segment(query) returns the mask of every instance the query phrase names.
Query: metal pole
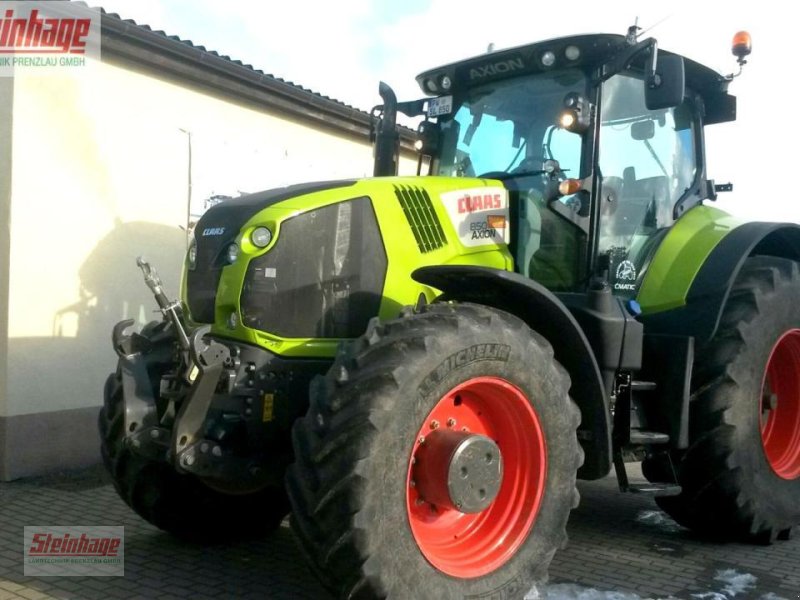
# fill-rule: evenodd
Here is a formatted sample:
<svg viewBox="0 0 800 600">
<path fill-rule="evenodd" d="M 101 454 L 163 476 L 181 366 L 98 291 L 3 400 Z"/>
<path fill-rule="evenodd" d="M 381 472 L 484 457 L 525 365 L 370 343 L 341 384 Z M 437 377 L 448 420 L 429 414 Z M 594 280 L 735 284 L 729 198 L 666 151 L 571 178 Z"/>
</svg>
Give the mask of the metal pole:
<svg viewBox="0 0 800 600">
<path fill-rule="evenodd" d="M 190 228 L 191 214 L 192 188 L 192 136 L 191 132 L 180 127 L 179 130 L 187 135 L 188 149 L 187 185 L 187 195 L 186 218 L 186 244 L 188 249 L 189 241 L 188 233 Z"/>
</svg>

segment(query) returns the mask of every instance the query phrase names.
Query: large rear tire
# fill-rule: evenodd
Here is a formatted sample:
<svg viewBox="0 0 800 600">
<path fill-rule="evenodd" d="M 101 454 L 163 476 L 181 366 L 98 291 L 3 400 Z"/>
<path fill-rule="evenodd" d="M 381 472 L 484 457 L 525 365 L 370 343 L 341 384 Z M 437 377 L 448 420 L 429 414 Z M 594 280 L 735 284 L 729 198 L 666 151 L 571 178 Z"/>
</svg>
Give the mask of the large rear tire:
<svg viewBox="0 0 800 600">
<path fill-rule="evenodd" d="M 571 508 L 577 506 L 576 472 L 584 457 L 575 436 L 581 413 L 568 396 L 569 376 L 554 360 L 551 345 L 512 315 L 478 305 L 435 304 L 382 325 L 373 319 L 366 334 L 341 351 L 327 376 L 314 381 L 308 414 L 294 425 L 293 442 L 296 460 L 287 473 L 287 485 L 293 511 L 292 524 L 303 550 L 326 585 L 344 598 L 451 598 L 476 597 L 521 598 L 534 582 L 544 579 L 553 554 L 566 540 L 565 527 Z M 480 460 L 458 465 L 448 439 L 472 447 Z M 499 457 L 503 465 L 496 479 L 484 468 Z"/>
<path fill-rule="evenodd" d="M 708 345 L 698 350 L 693 373 L 693 393 L 690 406 L 690 448 L 673 456 L 682 492 L 679 496 L 658 498 L 657 503 L 681 524 L 699 532 L 718 537 L 731 537 L 767 542 L 783 534 L 800 521 L 800 271 L 796 262 L 772 257 L 752 257 L 747 260 L 735 284 L 723 313 L 718 332 Z M 653 460 L 643 466 L 645 474 L 658 479 L 666 475 L 665 463 Z"/>
<path fill-rule="evenodd" d="M 195 477 L 177 473 L 168 463 L 151 460 L 132 452 L 125 441 L 123 390 L 119 372 L 108 375 L 104 390 L 104 404 L 98 417 L 103 462 L 120 497 L 140 516 L 157 527 L 181 538 L 200 543 L 208 543 L 260 537 L 276 529 L 289 511 L 288 500 L 282 487 L 274 486 L 250 493 L 228 494 L 213 490 Z"/>
</svg>

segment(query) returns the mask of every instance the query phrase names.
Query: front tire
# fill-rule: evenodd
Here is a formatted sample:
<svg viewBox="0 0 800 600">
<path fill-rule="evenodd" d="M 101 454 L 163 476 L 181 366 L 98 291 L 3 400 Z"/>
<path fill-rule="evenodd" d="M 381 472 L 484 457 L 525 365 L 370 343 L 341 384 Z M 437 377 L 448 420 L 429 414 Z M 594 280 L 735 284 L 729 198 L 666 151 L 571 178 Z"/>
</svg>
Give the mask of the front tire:
<svg viewBox="0 0 800 600">
<path fill-rule="evenodd" d="M 796 262 L 772 257 L 750 257 L 746 262 L 733 288 L 714 339 L 697 353 L 693 375 L 693 393 L 690 409 L 690 448 L 675 457 L 679 485 L 683 488 L 681 495 L 656 499 L 659 505 L 682 525 L 711 536 L 743 538 L 766 542 L 788 535 L 790 528 L 800 522 L 800 271 Z M 660 472 L 651 464 L 649 472 Z"/>
<path fill-rule="evenodd" d="M 575 433 L 581 414 L 568 395 L 569 377 L 554 359 L 550 345 L 514 316 L 479 305 L 435 304 L 382 325 L 373 319 L 366 334 L 340 353 L 327 376 L 314 381 L 308 414 L 294 425 L 293 438 L 296 462 L 287 473 L 287 486 L 293 510 L 292 524 L 304 551 L 322 579 L 338 596 L 349 598 L 462 598 L 469 595 L 505 598 L 520 598 L 535 581 L 544 579 L 552 556 L 566 540 L 565 528 L 570 509 L 579 503 L 574 479 L 583 457 Z M 469 479 L 485 465 L 472 461 L 456 467 L 447 438 L 470 446 L 490 465 L 497 449 L 502 457 L 501 476 Z M 429 474 L 444 456 L 455 471 L 454 479 L 443 482 Z M 449 447 L 443 455 L 434 448 Z"/>
</svg>

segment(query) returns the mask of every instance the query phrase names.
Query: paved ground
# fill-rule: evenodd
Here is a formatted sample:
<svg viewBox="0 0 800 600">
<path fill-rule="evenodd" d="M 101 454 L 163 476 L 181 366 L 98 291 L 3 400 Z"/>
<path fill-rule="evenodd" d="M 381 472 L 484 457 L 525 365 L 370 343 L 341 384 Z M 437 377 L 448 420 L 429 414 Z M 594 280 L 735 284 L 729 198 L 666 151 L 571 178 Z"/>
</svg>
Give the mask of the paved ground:
<svg viewBox="0 0 800 600">
<path fill-rule="evenodd" d="M 100 469 L 35 480 L 0 484 L 0 600 L 154 598 L 164 599 L 207 598 L 329 598 L 302 562 L 287 526 L 268 539 L 258 542 L 203 548 L 178 542 L 142 521 L 119 500 Z M 656 510 L 651 499 L 617 493 L 613 479 L 581 484 L 582 502 L 569 523 L 570 546 L 557 555 L 551 568 L 551 584 L 528 593 L 528 600 L 637 600 L 641 598 L 672 598 L 682 600 L 794 600 L 800 597 L 800 538 L 770 546 L 708 543 L 697 539 Z M 23 525 L 125 525 L 125 578 L 24 578 L 21 573 Z"/>
</svg>

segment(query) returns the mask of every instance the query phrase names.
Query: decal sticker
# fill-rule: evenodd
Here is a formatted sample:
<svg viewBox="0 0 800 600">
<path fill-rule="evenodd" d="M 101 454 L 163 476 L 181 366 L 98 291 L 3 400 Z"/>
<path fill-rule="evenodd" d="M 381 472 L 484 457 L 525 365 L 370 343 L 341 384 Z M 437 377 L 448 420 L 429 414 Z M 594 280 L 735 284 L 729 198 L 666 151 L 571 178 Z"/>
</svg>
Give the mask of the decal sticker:
<svg viewBox="0 0 800 600">
<path fill-rule="evenodd" d="M 211 228 L 205 228 L 202 233 L 202 237 L 211 236 L 218 236 L 223 234 L 226 228 L 222 227 L 213 227 Z"/>
<path fill-rule="evenodd" d="M 616 281 L 614 285 L 614 289 L 619 290 L 635 290 L 636 272 L 636 266 L 629 260 L 624 260 L 617 266 L 615 276 Z"/>
<path fill-rule="evenodd" d="M 471 80 L 508 73 L 519 70 L 524 69 L 525 65 L 521 57 L 511 59 L 482 65 L 471 68 L 469 74 Z"/>
<path fill-rule="evenodd" d="M 506 225 L 508 218 L 508 193 L 505 188 L 497 187 L 481 187 L 442 193 L 441 198 L 453 226 L 462 244 L 468 247 L 505 244 L 509 243 L 509 234 Z"/>
<path fill-rule="evenodd" d="M 487 215 L 487 223 L 489 227 L 496 229 L 501 229 L 505 228 L 506 224 L 506 219 L 504 215 Z"/>
<path fill-rule="evenodd" d="M 428 117 L 435 117 L 452 113 L 452 107 L 453 99 L 452 95 L 451 95 L 429 99 L 428 104 L 428 112 L 427 110 Z"/>
<path fill-rule="evenodd" d="M 269 422 L 273 420 L 274 402 L 274 394 L 270 393 L 264 393 L 263 398 L 263 403 L 262 422 Z"/>
</svg>

